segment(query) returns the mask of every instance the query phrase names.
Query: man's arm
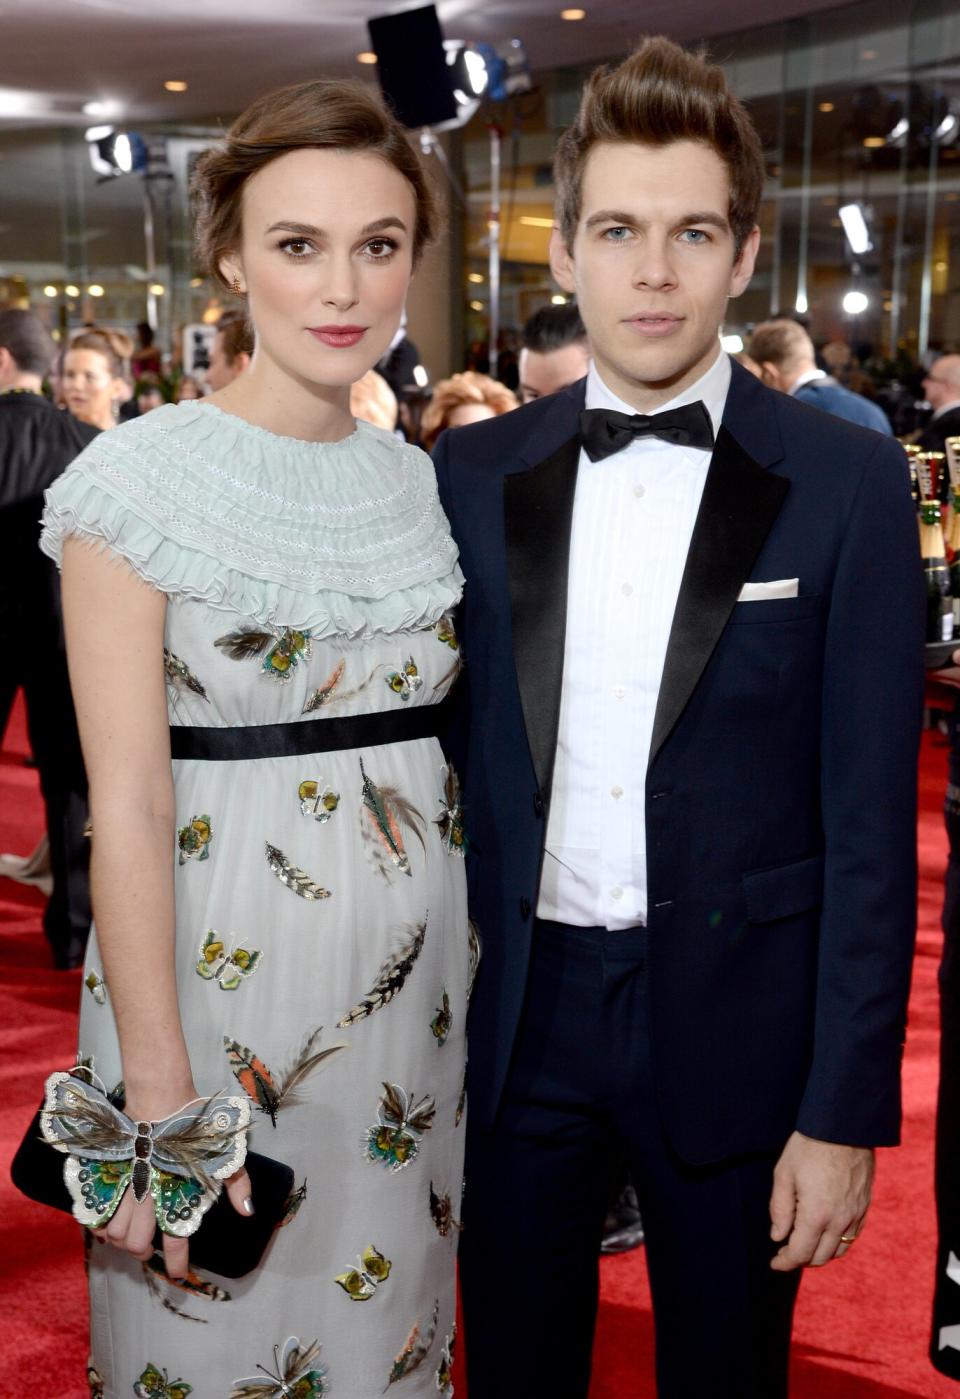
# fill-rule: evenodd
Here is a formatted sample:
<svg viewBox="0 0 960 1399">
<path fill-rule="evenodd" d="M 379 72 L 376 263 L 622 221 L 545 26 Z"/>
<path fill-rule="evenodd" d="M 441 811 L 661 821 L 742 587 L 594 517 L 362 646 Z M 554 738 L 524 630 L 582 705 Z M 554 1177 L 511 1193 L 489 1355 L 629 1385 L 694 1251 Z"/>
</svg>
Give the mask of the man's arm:
<svg viewBox="0 0 960 1399">
<path fill-rule="evenodd" d="M 869 1204 L 874 1146 L 897 1144 L 900 1120 L 900 1073 L 916 918 L 916 772 L 923 690 L 924 593 L 915 519 L 902 452 L 894 443 L 881 442 L 866 466 L 846 524 L 833 586 L 825 646 L 821 748 L 821 795 L 825 845 L 825 882 L 820 937 L 813 1060 L 795 1131 L 778 1162 L 771 1204 L 772 1238 L 785 1243 L 772 1264 L 777 1270 L 822 1263 L 845 1252 L 844 1236 L 857 1235 Z"/>
</svg>

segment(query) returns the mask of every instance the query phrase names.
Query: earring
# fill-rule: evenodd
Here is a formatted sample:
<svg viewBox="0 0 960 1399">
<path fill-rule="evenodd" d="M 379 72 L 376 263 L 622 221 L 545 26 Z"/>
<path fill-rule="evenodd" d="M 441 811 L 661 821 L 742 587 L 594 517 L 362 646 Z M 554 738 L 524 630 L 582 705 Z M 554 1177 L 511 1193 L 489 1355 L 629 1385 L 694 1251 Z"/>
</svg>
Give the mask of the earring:
<svg viewBox="0 0 960 1399">
<path fill-rule="evenodd" d="M 232 281 L 232 291 L 237 297 L 241 297 L 245 294 L 240 284 L 239 278 L 235 275 Z"/>
</svg>

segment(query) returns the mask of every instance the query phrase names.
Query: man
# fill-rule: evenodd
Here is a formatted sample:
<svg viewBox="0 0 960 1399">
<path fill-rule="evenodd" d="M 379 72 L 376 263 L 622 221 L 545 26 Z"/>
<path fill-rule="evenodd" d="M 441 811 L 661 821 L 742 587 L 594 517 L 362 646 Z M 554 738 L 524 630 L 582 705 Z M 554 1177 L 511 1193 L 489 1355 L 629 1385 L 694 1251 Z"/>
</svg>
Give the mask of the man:
<svg viewBox="0 0 960 1399">
<path fill-rule="evenodd" d="M 471 1399 L 496 1399 L 504 1393 L 581 1399 L 587 1393 L 597 1290 L 596 1248 L 611 1178 L 629 1164 L 643 1213 L 654 1307 L 659 1393 L 666 1399 L 777 1399 L 786 1394 L 789 1329 L 800 1268 L 844 1255 L 868 1211 L 874 1147 L 899 1138 L 899 1075 L 915 918 L 915 775 L 922 693 L 923 589 L 906 465 L 898 445 L 772 392 L 719 352 L 727 299 L 744 291 L 754 266 L 764 169 L 758 135 L 719 71 L 663 39 L 649 39 L 617 69 L 595 73 L 556 155 L 559 225 L 552 242 L 554 275 L 577 299 L 594 355 L 587 381 L 502 419 L 449 433 L 436 446 L 437 478 L 467 579 L 462 625 L 468 714 L 450 746 L 463 771 L 472 853 L 468 884 L 483 951 L 471 1012 L 468 1172 L 461 1259 Z"/>
<path fill-rule="evenodd" d="M 557 392 L 580 379 L 586 374 L 590 363 L 590 352 L 585 329 L 576 304 L 543 306 L 529 318 L 523 328 L 519 368 L 519 394 L 522 404 Z"/>
<path fill-rule="evenodd" d="M 799 400 L 860 426 L 870 428 L 888 436 L 892 435 L 890 425 L 882 409 L 859 394 L 851 392 L 817 367 L 814 344 L 804 327 L 790 319 L 775 319 L 760 324 L 754 330 L 750 344 L 751 357 L 759 364 L 764 383 Z"/>
<path fill-rule="evenodd" d="M 210 363 L 206 378 L 211 391 L 218 391 L 237 378 L 248 368 L 254 350 L 254 338 L 250 323 L 243 311 L 229 310 L 222 313 L 217 323 L 217 331 L 210 350 Z"/>
<path fill-rule="evenodd" d="M 0 309 L 0 625 L 6 640 L 0 677 L 4 723 L 18 686 L 25 692 L 30 742 L 38 766 L 47 819 L 53 887 L 43 924 L 57 967 L 70 968 L 81 964 L 90 922 L 88 863 L 86 782 L 67 675 L 56 567 L 38 551 L 44 490 L 97 434 L 96 429 L 57 409 L 41 393 L 42 381 L 56 357 L 54 343 L 38 315 L 24 310 Z"/>
<path fill-rule="evenodd" d="M 933 410 L 932 415 L 919 434 L 918 444 L 927 450 L 944 451 L 946 438 L 960 435 L 960 355 L 950 355 L 939 357 L 923 379 L 923 391 Z"/>
</svg>

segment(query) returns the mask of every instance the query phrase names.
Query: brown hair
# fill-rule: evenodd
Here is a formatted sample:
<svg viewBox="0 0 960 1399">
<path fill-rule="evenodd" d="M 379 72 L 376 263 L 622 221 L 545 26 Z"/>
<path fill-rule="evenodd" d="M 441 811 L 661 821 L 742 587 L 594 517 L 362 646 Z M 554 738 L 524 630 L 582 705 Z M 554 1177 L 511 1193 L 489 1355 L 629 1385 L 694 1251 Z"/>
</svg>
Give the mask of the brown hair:
<svg viewBox="0 0 960 1399">
<path fill-rule="evenodd" d="M 254 334 L 251 324 L 244 311 L 228 310 L 222 313 L 216 324 L 217 332 L 221 338 L 224 357 L 228 366 L 232 366 L 240 354 L 252 355 L 254 350 Z"/>
<path fill-rule="evenodd" d="M 758 364 L 770 363 L 780 368 L 804 361 L 815 362 L 815 348 L 809 335 L 803 326 L 790 319 L 782 318 L 764 322 L 756 326 L 750 340 L 749 353 Z"/>
<path fill-rule="evenodd" d="M 757 220 L 765 176 L 762 145 L 746 107 L 729 89 L 721 67 L 708 62 L 703 53 L 690 53 L 663 36 L 647 37 L 628 58 L 616 67 L 598 67 L 587 81 L 576 121 L 560 137 L 554 163 L 559 225 L 566 248 L 571 250 L 581 211 L 583 174 L 590 149 L 599 142 L 633 142 L 660 147 L 681 140 L 700 142 L 712 148 L 728 169 L 730 181 L 729 219 L 734 237 L 737 256 Z"/>
<path fill-rule="evenodd" d="M 350 387 L 350 411 L 354 417 L 368 422 L 389 432 L 393 432 L 397 425 L 398 405 L 396 397 L 386 380 L 372 368 Z"/>
<path fill-rule="evenodd" d="M 124 332 L 109 328 L 95 327 L 80 332 L 70 341 L 66 351 L 87 349 L 100 353 L 107 361 L 113 378 L 130 379 L 130 360 L 134 347 L 133 339 Z"/>
<path fill-rule="evenodd" d="M 419 159 L 398 122 L 369 88 L 356 80 L 312 80 L 268 93 L 255 100 L 228 130 L 224 147 L 206 152 L 198 159 L 191 188 L 198 201 L 196 240 L 200 257 L 209 275 L 229 290 L 219 262 L 239 246 L 241 232 L 243 187 L 248 179 L 275 159 L 295 150 L 315 148 L 363 152 L 378 156 L 403 175 L 412 188 L 416 205 L 416 220 L 413 237 L 414 263 L 434 234 L 436 219 L 434 198 Z"/>
<path fill-rule="evenodd" d="M 518 407 L 518 400 L 511 390 L 501 383 L 486 375 L 472 371 L 466 371 L 436 383 L 431 400 L 423 414 L 421 422 L 421 441 L 424 448 L 429 450 L 446 426 L 450 415 L 456 408 L 470 404 L 486 404 L 498 416 Z"/>
</svg>

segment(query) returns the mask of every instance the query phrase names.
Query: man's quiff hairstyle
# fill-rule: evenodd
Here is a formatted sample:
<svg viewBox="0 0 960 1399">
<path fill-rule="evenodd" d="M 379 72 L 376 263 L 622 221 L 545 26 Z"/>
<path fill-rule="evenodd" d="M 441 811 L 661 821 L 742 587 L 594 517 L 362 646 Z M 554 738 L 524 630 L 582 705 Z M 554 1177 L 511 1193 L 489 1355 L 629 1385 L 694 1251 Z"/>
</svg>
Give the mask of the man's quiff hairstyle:
<svg viewBox="0 0 960 1399">
<path fill-rule="evenodd" d="M 238 250 L 241 241 L 243 189 L 248 179 L 274 160 L 297 149 L 320 149 L 364 153 L 380 157 L 408 181 L 415 199 L 416 217 L 412 236 L 414 265 L 434 236 L 436 225 L 435 201 L 421 163 L 403 129 L 372 90 L 360 81 L 315 79 L 259 96 L 231 126 L 222 146 L 205 152 L 197 161 L 191 187 L 197 206 L 195 237 L 200 260 L 207 273 L 227 290 L 231 289 L 221 270 L 222 259 Z"/>
<path fill-rule="evenodd" d="M 748 234 L 757 223 L 765 176 L 763 152 L 759 137 L 744 104 L 729 90 L 722 68 L 708 62 L 702 53 L 690 53 L 663 36 L 648 37 L 619 66 L 595 69 L 585 87 L 577 118 L 559 140 L 554 165 L 558 222 L 565 247 L 571 252 L 581 213 L 583 175 L 590 150 L 597 143 L 637 143 L 660 147 L 679 141 L 695 141 L 710 147 L 726 165 L 730 180 L 729 218 L 738 257 Z"/>
</svg>

